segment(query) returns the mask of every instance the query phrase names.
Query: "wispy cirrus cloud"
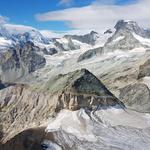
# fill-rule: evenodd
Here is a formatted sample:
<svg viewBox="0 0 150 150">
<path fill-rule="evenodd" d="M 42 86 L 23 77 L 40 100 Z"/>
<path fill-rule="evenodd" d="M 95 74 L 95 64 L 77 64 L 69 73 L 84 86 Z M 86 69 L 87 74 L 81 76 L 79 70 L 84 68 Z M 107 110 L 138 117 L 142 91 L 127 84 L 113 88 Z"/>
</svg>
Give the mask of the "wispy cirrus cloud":
<svg viewBox="0 0 150 150">
<path fill-rule="evenodd" d="M 4 24 L 8 22 L 9 20 L 9 18 L 4 16 L 0 15 L 0 24 Z"/>
<path fill-rule="evenodd" d="M 116 5 L 114 0 L 112 0 L 109 4 L 105 2 L 105 4 L 100 3 L 103 1 L 99 0 L 96 0 L 95 2 L 90 5 L 82 7 L 63 9 L 65 10 L 52 11 L 44 13 L 41 13 L 36 15 L 36 19 L 40 21 L 63 21 L 67 22 L 69 27 L 82 30 L 83 29 L 94 29 L 99 30 L 111 27 L 111 25 L 114 25 L 117 20 L 121 19 L 125 19 L 134 20 L 141 24 L 143 26 L 149 29 L 150 25 L 150 13 L 149 9 L 150 5 L 150 1 L 148 0 L 139 0 L 135 3 L 127 5 Z"/>
<path fill-rule="evenodd" d="M 72 4 L 73 0 L 60 0 L 59 4 L 62 5 L 70 6 Z"/>
</svg>

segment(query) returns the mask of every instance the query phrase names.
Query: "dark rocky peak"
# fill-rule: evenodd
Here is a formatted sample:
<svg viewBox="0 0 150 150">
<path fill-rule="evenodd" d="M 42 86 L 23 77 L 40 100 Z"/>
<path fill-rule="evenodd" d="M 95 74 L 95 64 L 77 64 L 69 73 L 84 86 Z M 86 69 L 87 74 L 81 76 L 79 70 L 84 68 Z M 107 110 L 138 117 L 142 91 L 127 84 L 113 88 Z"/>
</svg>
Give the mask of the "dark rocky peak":
<svg viewBox="0 0 150 150">
<path fill-rule="evenodd" d="M 119 20 L 115 26 L 114 28 L 117 30 L 124 29 L 126 29 L 130 31 L 134 31 L 136 33 L 141 30 L 145 30 L 139 26 L 137 22 L 130 20 Z"/>
<path fill-rule="evenodd" d="M 92 31 L 88 34 L 93 35 L 98 35 L 98 33 L 94 31 Z"/>
<path fill-rule="evenodd" d="M 150 38 L 150 31 L 148 30 L 146 30 L 139 26 L 137 22 L 129 20 L 119 20 L 115 26 L 114 28 L 116 29 L 116 32 L 120 32 L 121 31 L 126 32 L 130 32 L 134 33 L 143 37 Z"/>
<path fill-rule="evenodd" d="M 49 40 L 44 37 L 43 36 L 40 32 L 33 29 L 33 30 L 26 32 L 25 32 L 22 34 L 20 34 L 16 35 L 16 37 L 19 41 L 20 42 L 26 42 L 30 41 L 35 42 L 47 44 L 49 43 Z"/>
<path fill-rule="evenodd" d="M 70 84 L 70 86 L 68 85 L 71 91 L 75 91 L 79 93 L 92 94 L 98 95 L 101 96 L 105 96 L 110 95 L 108 96 L 113 96 L 103 84 L 99 79 L 90 72 L 89 71 L 85 69 L 80 69 L 82 70 L 78 70 L 72 73 L 70 73 L 70 76 L 72 80 L 69 84 Z"/>
<path fill-rule="evenodd" d="M 20 54 L 21 56 L 21 52 L 25 52 L 26 54 L 30 52 L 34 52 L 32 51 L 38 52 L 39 51 L 39 47 L 35 46 L 33 42 L 29 41 L 25 42 L 23 42 L 19 44 L 15 45 L 15 47 L 13 49 L 17 50 Z"/>
<path fill-rule="evenodd" d="M 114 32 L 110 29 L 107 30 L 103 33 L 106 34 L 110 34 Z"/>
<path fill-rule="evenodd" d="M 67 73 L 69 74 L 59 75 L 53 79 L 49 79 L 51 80 L 49 81 L 44 89 L 46 89 L 48 90 L 55 95 L 57 94 L 59 98 L 58 99 L 59 102 L 56 108 L 60 108 L 57 110 L 64 109 L 77 110 L 81 108 L 85 108 L 94 109 L 100 106 L 112 106 L 119 105 L 123 107 L 125 106 L 111 93 L 99 79 L 86 69 L 80 69 L 82 70 L 77 70 L 73 72 Z"/>
<path fill-rule="evenodd" d="M 135 48 L 144 47 L 146 48 L 150 46 L 144 44 L 140 41 L 137 39 L 135 35 L 142 36 L 140 37 L 146 38 L 150 38 L 150 32 L 146 30 L 145 30 L 139 26 L 136 22 L 132 21 L 129 21 L 121 20 L 119 21 L 118 21 L 114 28 L 116 29 L 115 33 L 109 38 L 108 39 L 104 46 L 104 52 L 109 52 L 113 51 L 117 49 L 122 50 L 131 50 Z"/>
<path fill-rule="evenodd" d="M 30 41 L 28 41 L 24 43 L 23 46 L 24 47 L 34 47 L 34 43 Z"/>
<path fill-rule="evenodd" d="M 133 30 L 137 28 L 140 28 L 136 22 L 132 21 L 128 20 L 130 21 L 120 20 L 119 20 L 115 26 L 114 28 L 117 30 L 121 29 L 125 29 L 126 27 L 126 29 Z"/>
<path fill-rule="evenodd" d="M 80 42 L 92 45 L 95 45 L 96 40 L 100 37 L 99 36 L 97 32 L 93 31 L 90 32 L 90 33 L 83 35 L 65 35 L 64 38 L 69 39 L 74 39 L 80 41 Z"/>
<path fill-rule="evenodd" d="M 28 41 L 27 42 L 23 44 L 23 48 L 26 49 L 30 49 L 35 50 L 39 47 L 35 46 L 35 44 L 33 42 L 29 41 Z"/>
</svg>

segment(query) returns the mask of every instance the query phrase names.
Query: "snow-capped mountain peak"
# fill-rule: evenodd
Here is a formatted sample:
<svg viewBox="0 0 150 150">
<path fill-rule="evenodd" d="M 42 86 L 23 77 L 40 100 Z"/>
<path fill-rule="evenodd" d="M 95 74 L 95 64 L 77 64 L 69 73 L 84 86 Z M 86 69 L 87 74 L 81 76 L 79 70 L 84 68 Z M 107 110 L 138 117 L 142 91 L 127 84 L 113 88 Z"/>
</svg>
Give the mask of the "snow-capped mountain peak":
<svg viewBox="0 0 150 150">
<path fill-rule="evenodd" d="M 30 41 L 36 44 L 37 43 L 49 44 L 48 43 L 47 37 L 46 39 L 38 30 L 34 28 L 29 26 L 18 25 L 6 24 L 2 24 L 4 25 L 0 25 L 0 36 L 4 38 L 6 40 L 7 40 L 11 41 L 14 45 L 20 43 L 24 43 Z"/>
<path fill-rule="evenodd" d="M 139 26 L 137 22 L 130 20 L 119 20 L 115 26 L 114 28 L 116 29 L 116 32 L 121 31 L 131 32 L 136 34 L 142 37 L 150 38 L 150 31 L 148 30 L 146 30 Z"/>
</svg>

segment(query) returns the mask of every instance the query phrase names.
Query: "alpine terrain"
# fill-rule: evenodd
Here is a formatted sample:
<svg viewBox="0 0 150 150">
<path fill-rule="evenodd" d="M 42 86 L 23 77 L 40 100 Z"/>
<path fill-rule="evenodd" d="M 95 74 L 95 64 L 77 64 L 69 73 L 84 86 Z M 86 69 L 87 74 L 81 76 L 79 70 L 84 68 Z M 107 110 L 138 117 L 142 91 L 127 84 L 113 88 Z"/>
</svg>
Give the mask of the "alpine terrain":
<svg viewBox="0 0 150 150">
<path fill-rule="evenodd" d="M 0 24 L 0 150 L 150 150 L 150 30 L 141 28 L 136 22 L 129 20 L 119 20 L 112 29 L 109 29 L 102 33 L 94 31 L 81 35 L 75 34 L 67 34 L 60 37 L 55 37 L 49 38 L 39 30 L 28 26 L 5 24 Z"/>
</svg>

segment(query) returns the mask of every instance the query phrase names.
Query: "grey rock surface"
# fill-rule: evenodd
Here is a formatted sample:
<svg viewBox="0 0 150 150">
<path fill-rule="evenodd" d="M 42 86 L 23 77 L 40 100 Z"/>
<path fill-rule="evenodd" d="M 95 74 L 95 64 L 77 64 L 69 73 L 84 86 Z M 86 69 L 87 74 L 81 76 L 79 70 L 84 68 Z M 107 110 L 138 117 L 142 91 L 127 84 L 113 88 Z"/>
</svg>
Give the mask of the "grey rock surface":
<svg viewBox="0 0 150 150">
<path fill-rule="evenodd" d="M 119 98 L 125 103 L 125 105 L 130 107 L 138 111 L 143 112 L 150 112 L 150 90 L 145 84 L 139 83 L 135 83 L 137 84 L 129 85 L 121 89 L 120 92 Z"/>
<path fill-rule="evenodd" d="M 42 67 L 46 64 L 46 61 L 44 57 L 38 54 L 37 55 L 36 49 L 37 51 L 37 47 L 34 47 L 34 44 L 30 42 L 26 42 L 28 43 L 23 44 L 23 46 L 19 46 L 19 45 L 13 48 L 6 50 L 6 52 L 2 52 L 0 55 L 1 59 L 0 60 L 0 68 L 1 80 L 4 82 L 12 82 L 19 78 L 23 77 L 23 76 L 32 72 Z"/>
<path fill-rule="evenodd" d="M 139 73 L 138 77 L 139 79 L 143 77 L 150 76 L 150 59 L 148 59 L 144 64 L 140 65 L 139 69 Z"/>
<path fill-rule="evenodd" d="M 97 32 L 93 31 L 92 30 L 89 34 L 81 35 L 65 35 L 64 37 L 68 39 L 74 39 L 83 43 L 86 43 L 91 45 L 95 45 L 96 40 L 100 37 L 99 36 Z"/>
<path fill-rule="evenodd" d="M 92 58 L 93 56 L 97 56 L 103 54 L 103 48 L 100 47 L 100 48 L 93 49 L 89 50 L 86 52 L 80 55 L 77 61 L 80 62 L 84 60 L 86 60 Z"/>
</svg>

